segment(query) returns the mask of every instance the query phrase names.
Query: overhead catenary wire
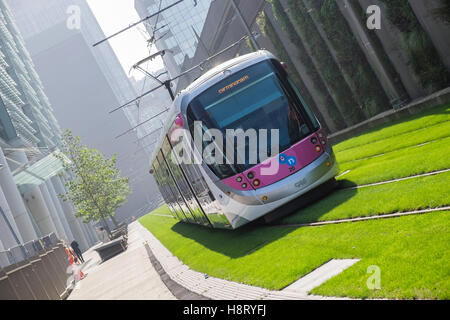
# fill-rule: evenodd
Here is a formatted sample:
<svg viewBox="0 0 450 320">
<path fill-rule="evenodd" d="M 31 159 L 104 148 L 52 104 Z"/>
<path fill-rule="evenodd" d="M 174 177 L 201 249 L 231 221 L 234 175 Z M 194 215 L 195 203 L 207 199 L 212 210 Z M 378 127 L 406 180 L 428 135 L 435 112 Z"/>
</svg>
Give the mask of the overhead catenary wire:
<svg viewBox="0 0 450 320">
<path fill-rule="evenodd" d="M 164 74 L 164 72 L 157 75 L 158 76 L 153 76 L 148 70 L 149 62 L 155 58 L 159 54 L 154 54 L 152 55 L 151 51 L 153 44 L 159 40 L 155 36 L 157 31 L 166 27 L 168 25 L 164 25 L 158 28 L 158 24 L 163 0 L 160 0 L 158 10 L 158 14 L 156 18 L 155 24 L 151 27 L 153 31 L 150 39 L 146 39 L 149 56 L 135 64 L 132 68 L 137 69 L 143 73 L 147 76 L 152 78 L 161 84 L 163 84 L 163 82 L 159 80 L 159 77 Z M 147 137 L 160 130 L 162 128 L 158 128 L 150 133 L 136 140 L 135 143 L 141 144 L 141 141 Z M 141 88 L 141 93 L 144 91 L 146 82 L 148 77 L 145 77 L 143 83 L 142 90 Z M 144 63 L 147 62 L 145 69 L 139 66 Z M 138 122 L 140 121 L 140 113 L 138 108 Z M 145 37 L 144 33 L 146 33 L 145 31 L 140 33 Z M 141 101 L 142 100 L 138 100 L 138 107 Z M 162 55 L 166 54 L 164 51 Z M 148 23 L 148 21 L 145 22 Z"/>
<path fill-rule="evenodd" d="M 94 47 L 128 30 L 160 14 L 160 13 L 165 11 L 177 5 L 186 0 L 180 0 L 162 9 L 157 12 L 146 17 L 137 22 L 130 24 L 128 27 L 124 28 L 117 32 L 109 36 L 104 39 L 97 42 L 93 44 L 93 48 Z"/>
<path fill-rule="evenodd" d="M 148 147 L 152 146 L 158 142 L 156 141 L 154 141 L 150 144 L 146 145 L 139 149 L 134 153 L 135 155 L 141 151 L 146 149 Z"/>
<path fill-rule="evenodd" d="M 146 138 L 159 131 L 163 128 L 161 127 L 160 127 L 156 129 L 142 137 L 141 137 L 135 141 L 133 142 L 136 143 L 137 143 Z"/>
<path fill-rule="evenodd" d="M 125 135 L 141 126 L 146 123 L 163 114 L 169 110 L 169 108 L 166 108 L 165 110 L 155 115 L 144 121 L 140 123 L 134 127 L 119 135 L 115 137 L 116 139 Z"/>
<path fill-rule="evenodd" d="M 234 43 L 220 51 L 212 56 L 209 57 L 203 61 L 199 64 L 185 71 L 173 78 L 169 80 L 168 80 L 156 87 L 151 89 L 132 100 L 114 109 L 109 112 L 110 114 L 123 108 L 131 104 L 162 87 L 166 86 L 167 88 L 167 84 L 193 71 L 207 63 L 211 60 L 223 53 L 229 50 L 239 44 L 244 40 L 248 38 L 248 36 L 246 35 Z"/>
</svg>

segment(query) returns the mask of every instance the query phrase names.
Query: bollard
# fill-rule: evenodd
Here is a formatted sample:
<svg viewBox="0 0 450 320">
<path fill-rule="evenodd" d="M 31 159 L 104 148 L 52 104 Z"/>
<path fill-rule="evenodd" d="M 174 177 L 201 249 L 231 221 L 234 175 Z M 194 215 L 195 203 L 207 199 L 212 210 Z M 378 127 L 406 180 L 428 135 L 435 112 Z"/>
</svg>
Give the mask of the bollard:
<svg viewBox="0 0 450 320">
<path fill-rule="evenodd" d="M 69 262 L 67 254 L 63 243 L 59 243 L 58 245 L 53 247 L 53 252 L 55 260 L 56 261 L 58 262 L 61 267 L 61 276 L 63 279 L 66 287 L 66 291 L 64 294 L 68 293 L 67 282 L 70 277 L 72 274 L 71 269 L 69 272 L 68 270 L 69 266 Z"/>
<path fill-rule="evenodd" d="M 62 284 L 65 290 L 68 276 L 66 270 L 67 272 L 67 269 L 60 261 L 57 254 L 54 249 L 50 249 L 49 251 L 48 249 L 48 254 L 50 257 L 54 267 L 56 271 L 56 276 L 58 279 Z"/>
<path fill-rule="evenodd" d="M 42 260 L 38 256 L 31 259 L 30 258 L 30 263 L 32 264 L 34 271 L 40 278 L 44 288 L 50 300 L 60 300 L 60 296 L 57 288 L 54 284 L 51 278 L 51 275 L 45 267 L 45 266 Z"/>
<path fill-rule="evenodd" d="M 60 286 L 64 288 L 64 290 L 60 292 L 60 295 L 64 293 L 66 286 L 66 282 L 67 278 L 66 273 L 66 268 L 60 263 L 58 258 L 54 250 L 54 247 L 51 240 L 51 236 L 49 235 L 42 238 L 41 241 L 44 245 L 45 250 L 50 258 L 49 260 L 53 267 L 56 272 L 54 273 L 54 277 L 59 284 Z"/>
<path fill-rule="evenodd" d="M 6 273 L 3 269 L 0 269 L 0 300 L 19 300 L 18 294 L 17 293 L 14 287 Z"/>
<path fill-rule="evenodd" d="M 43 281 L 35 271 L 33 265 L 28 261 L 24 261 L 25 264 L 22 270 L 23 275 L 35 297 L 38 300 L 49 300 L 50 298 L 45 289 Z"/>
<path fill-rule="evenodd" d="M 61 243 L 56 246 L 52 249 L 55 251 L 57 259 L 58 259 L 59 263 L 63 266 L 64 272 L 66 274 L 67 269 L 69 266 L 68 257 L 63 244 Z M 67 278 L 67 274 L 65 277 Z"/>
<path fill-rule="evenodd" d="M 24 269 L 29 263 L 24 261 L 20 263 L 14 264 L 5 268 L 4 270 L 17 295 L 18 300 L 36 300 L 36 298 L 24 275 Z"/>
<path fill-rule="evenodd" d="M 41 253 L 40 251 L 39 257 L 42 261 L 45 268 L 50 276 L 50 280 L 57 290 L 58 295 L 61 296 L 64 292 L 66 289 L 66 285 L 59 280 L 61 279 L 55 275 L 57 275 L 57 271 L 54 266 L 51 260 L 51 258 L 46 251 L 42 251 Z"/>
</svg>

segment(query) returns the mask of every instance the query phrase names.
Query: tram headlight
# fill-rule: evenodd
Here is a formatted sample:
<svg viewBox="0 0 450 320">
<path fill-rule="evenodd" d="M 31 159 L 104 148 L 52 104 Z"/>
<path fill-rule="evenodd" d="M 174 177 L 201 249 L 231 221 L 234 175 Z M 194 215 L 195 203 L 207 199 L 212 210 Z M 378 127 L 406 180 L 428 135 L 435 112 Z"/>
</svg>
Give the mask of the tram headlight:
<svg viewBox="0 0 450 320">
<path fill-rule="evenodd" d="M 314 150 L 317 152 L 321 152 L 322 148 L 318 145 L 314 147 Z"/>
<path fill-rule="evenodd" d="M 254 173 L 253 172 L 249 172 L 247 175 L 247 176 L 249 179 L 253 179 L 254 177 Z"/>
<path fill-rule="evenodd" d="M 311 141 L 312 144 L 316 144 L 317 142 L 317 138 L 316 137 L 312 137 L 310 141 Z"/>
<path fill-rule="evenodd" d="M 238 183 L 242 182 L 242 176 L 241 178 L 240 176 L 236 178 L 236 180 Z"/>
<path fill-rule="evenodd" d="M 241 185 L 243 189 L 246 189 L 248 185 L 246 184 L 248 183 L 244 183 Z"/>
<path fill-rule="evenodd" d="M 253 182 L 253 185 L 257 187 L 260 185 L 260 180 L 259 179 L 255 179 Z"/>
</svg>

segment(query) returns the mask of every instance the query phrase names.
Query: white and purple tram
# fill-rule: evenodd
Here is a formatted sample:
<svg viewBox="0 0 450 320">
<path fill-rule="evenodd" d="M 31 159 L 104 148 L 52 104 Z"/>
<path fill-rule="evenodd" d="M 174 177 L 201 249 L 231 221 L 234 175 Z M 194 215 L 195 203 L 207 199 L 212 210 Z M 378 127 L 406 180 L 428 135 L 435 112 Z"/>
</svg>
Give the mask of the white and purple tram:
<svg viewBox="0 0 450 320">
<path fill-rule="evenodd" d="M 150 169 L 166 202 L 174 217 L 182 221 L 218 228 L 237 228 L 262 217 L 267 221 L 271 221 L 281 213 L 300 207 L 306 198 L 329 191 L 333 187 L 338 168 L 334 154 L 317 119 L 305 103 L 295 86 L 289 78 L 283 64 L 270 53 L 263 50 L 230 60 L 210 70 L 177 95 L 170 110 L 168 120 L 157 142 Z M 241 156 L 233 144 L 222 143 L 224 161 L 205 161 L 202 147 L 216 140 L 204 138 L 210 128 L 226 135 L 227 130 L 278 130 L 277 141 L 270 136 L 265 143 L 267 158 L 257 157 L 256 161 L 249 161 L 249 156 Z M 188 146 L 198 161 L 173 161 L 173 157 L 180 159 L 184 156 L 175 151 L 179 143 L 184 143 L 184 149 Z M 275 142 L 279 153 L 271 154 L 272 146 Z M 201 143 L 192 143 L 197 135 L 201 137 Z M 176 134 L 178 128 L 183 130 L 184 135 Z M 246 147 L 251 148 L 250 144 L 246 139 Z M 276 168 L 268 173 L 268 168 Z"/>
</svg>

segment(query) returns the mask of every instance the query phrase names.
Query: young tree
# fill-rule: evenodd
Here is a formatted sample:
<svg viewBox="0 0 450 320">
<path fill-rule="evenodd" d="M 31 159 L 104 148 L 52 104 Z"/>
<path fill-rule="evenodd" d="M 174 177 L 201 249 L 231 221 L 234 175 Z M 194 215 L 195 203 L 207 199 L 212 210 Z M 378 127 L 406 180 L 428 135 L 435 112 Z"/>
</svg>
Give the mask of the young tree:
<svg viewBox="0 0 450 320">
<path fill-rule="evenodd" d="M 60 197 L 65 201 L 71 201 L 77 208 L 76 218 L 82 218 L 84 222 L 97 221 L 102 221 L 110 235 L 110 230 L 106 222 L 106 218 L 110 217 L 117 228 L 117 222 L 114 218 L 115 210 L 127 201 L 127 196 L 130 192 L 127 177 L 122 177 L 119 170 L 115 167 L 116 159 L 116 154 L 110 159 L 104 158 L 102 154 L 97 150 L 93 149 L 88 149 L 86 145 L 81 145 L 79 137 L 74 137 L 71 131 L 67 130 L 64 135 L 63 140 L 63 153 L 71 161 L 64 160 L 63 156 L 60 157 L 65 169 L 73 175 L 73 179 L 69 180 L 66 185 L 70 191 L 67 194 Z"/>
</svg>

